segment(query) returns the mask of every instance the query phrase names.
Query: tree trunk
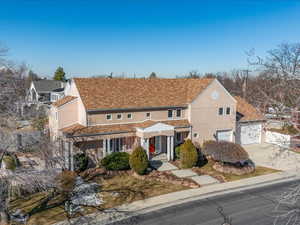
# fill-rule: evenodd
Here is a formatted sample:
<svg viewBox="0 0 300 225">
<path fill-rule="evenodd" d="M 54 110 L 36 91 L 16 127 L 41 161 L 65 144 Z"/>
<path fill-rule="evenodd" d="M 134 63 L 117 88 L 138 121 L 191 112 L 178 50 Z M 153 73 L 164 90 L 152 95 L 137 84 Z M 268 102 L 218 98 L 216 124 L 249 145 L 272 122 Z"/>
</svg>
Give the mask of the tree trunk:
<svg viewBox="0 0 300 225">
<path fill-rule="evenodd" d="M 5 210 L 1 210 L 3 211 L 0 211 L 0 216 L 1 220 L 0 225 L 8 225 L 9 219 L 9 217 L 6 211 Z"/>
</svg>

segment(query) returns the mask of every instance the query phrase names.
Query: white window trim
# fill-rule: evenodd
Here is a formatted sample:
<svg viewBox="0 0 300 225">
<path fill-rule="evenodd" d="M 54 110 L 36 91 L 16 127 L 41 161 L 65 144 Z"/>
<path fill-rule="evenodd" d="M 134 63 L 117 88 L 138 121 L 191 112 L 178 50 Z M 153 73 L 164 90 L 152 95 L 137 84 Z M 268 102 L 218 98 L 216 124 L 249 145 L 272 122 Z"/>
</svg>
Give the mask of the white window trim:
<svg viewBox="0 0 300 225">
<path fill-rule="evenodd" d="M 151 119 L 151 112 L 147 112 L 146 111 L 146 119 Z M 149 118 L 147 115 L 149 113 Z"/>
<path fill-rule="evenodd" d="M 117 116 L 117 120 L 122 120 L 123 116 L 123 114 L 122 113 L 118 113 Z M 121 115 L 121 117 L 119 119 L 118 116 Z"/>
<path fill-rule="evenodd" d="M 133 118 L 133 114 L 131 113 L 127 113 L 127 120 L 128 119 L 134 119 Z M 130 118 L 128 116 L 129 114 L 130 116 Z"/>
<path fill-rule="evenodd" d="M 106 115 L 106 120 L 112 120 L 112 114 L 107 114 Z M 110 119 L 107 118 L 107 116 L 109 116 L 110 115 Z"/>
</svg>

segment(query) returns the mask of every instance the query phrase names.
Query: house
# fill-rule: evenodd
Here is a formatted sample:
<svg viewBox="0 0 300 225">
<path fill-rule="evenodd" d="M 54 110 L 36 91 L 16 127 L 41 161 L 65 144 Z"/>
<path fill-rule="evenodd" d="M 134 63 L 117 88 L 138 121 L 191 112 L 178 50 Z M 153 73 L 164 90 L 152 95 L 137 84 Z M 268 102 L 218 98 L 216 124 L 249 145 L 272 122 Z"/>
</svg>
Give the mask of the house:
<svg viewBox="0 0 300 225">
<path fill-rule="evenodd" d="M 28 91 L 28 101 L 35 104 L 38 103 L 49 103 L 54 102 L 64 97 L 64 92 L 65 82 L 64 82 L 53 80 L 42 79 L 37 81 L 32 81 L 30 87 Z"/>
<path fill-rule="evenodd" d="M 256 111 L 254 107 L 240 99 L 230 95 L 217 79 L 146 79 L 112 78 L 75 78 L 70 81 L 65 97 L 53 103 L 50 110 L 49 121 L 50 134 L 53 140 L 60 140 L 63 146 L 67 145 L 71 152 L 75 150 L 86 151 L 95 158 L 101 158 L 112 152 L 121 151 L 129 151 L 136 145 L 141 145 L 146 149 L 149 159 L 160 153 L 165 153 L 168 160 L 172 160 L 174 156 L 174 147 L 188 138 L 200 144 L 207 140 L 215 139 L 235 142 L 238 136 L 240 142 L 244 144 L 244 135 L 249 135 L 249 129 L 243 127 L 254 126 L 260 123 L 260 129 L 256 132 L 263 132 L 262 125 L 264 120 L 261 114 Z M 261 134 L 259 139 L 246 140 L 245 144 L 262 142 Z M 236 131 L 243 133 L 237 135 Z"/>
</svg>

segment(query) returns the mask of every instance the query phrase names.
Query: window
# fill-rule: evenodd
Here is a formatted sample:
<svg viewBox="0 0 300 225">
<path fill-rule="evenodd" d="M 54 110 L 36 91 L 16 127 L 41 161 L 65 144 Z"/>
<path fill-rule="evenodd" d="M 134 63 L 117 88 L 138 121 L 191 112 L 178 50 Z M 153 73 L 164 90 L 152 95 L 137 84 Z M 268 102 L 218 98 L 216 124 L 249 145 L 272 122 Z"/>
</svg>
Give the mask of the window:
<svg viewBox="0 0 300 225">
<path fill-rule="evenodd" d="M 117 114 L 117 119 L 120 120 L 122 119 L 122 114 Z"/>
<path fill-rule="evenodd" d="M 149 112 L 146 113 L 146 118 L 149 119 L 151 118 L 151 113 Z"/>
<path fill-rule="evenodd" d="M 230 107 L 227 107 L 226 110 L 226 114 L 229 115 L 230 115 Z"/>
<path fill-rule="evenodd" d="M 173 110 L 168 110 L 168 118 L 172 118 L 173 116 Z"/>
<path fill-rule="evenodd" d="M 194 133 L 193 136 L 195 138 L 197 138 L 198 137 L 198 133 Z"/>
<path fill-rule="evenodd" d="M 176 133 L 176 140 L 177 142 L 181 142 L 181 133 Z"/>
<path fill-rule="evenodd" d="M 223 108 L 221 108 L 223 107 L 219 108 L 219 115 L 223 115 Z"/>
<path fill-rule="evenodd" d="M 127 113 L 127 118 L 130 119 L 132 119 L 132 114 L 130 112 L 128 115 Z"/>
<path fill-rule="evenodd" d="M 107 120 L 111 120 L 112 119 L 112 115 L 111 114 L 107 114 L 106 117 Z"/>
<path fill-rule="evenodd" d="M 176 115 L 177 117 L 181 117 L 181 109 L 177 109 L 176 111 Z"/>
</svg>

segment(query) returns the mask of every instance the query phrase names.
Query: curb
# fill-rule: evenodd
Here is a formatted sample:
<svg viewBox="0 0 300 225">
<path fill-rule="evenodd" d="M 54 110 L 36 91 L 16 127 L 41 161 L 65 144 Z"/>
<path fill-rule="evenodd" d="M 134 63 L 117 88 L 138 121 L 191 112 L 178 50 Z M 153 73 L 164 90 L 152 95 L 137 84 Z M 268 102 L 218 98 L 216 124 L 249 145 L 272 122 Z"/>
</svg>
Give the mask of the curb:
<svg viewBox="0 0 300 225">
<path fill-rule="evenodd" d="M 171 200 L 161 203 L 154 204 L 151 206 L 142 207 L 147 203 L 142 204 L 145 201 L 150 200 L 158 197 L 163 199 L 166 195 L 182 192 L 182 191 L 167 194 L 158 196 L 143 200 L 140 200 L 117 207 L 113 209 L 104 210 L 103 212 L 96 213 L 90 214 L 85 217 L 91 218 L 95 221 L 87 223 L 82 221 L 81 225 L 93 224 L 102 225 L 109 224 L 113 224 L 120 221 L 128 219 L 162 209 L 185 203 L 203 199 L 213 197 L 219 196 L 236 192 L 241 191 L 250 190 L 254 188 L 258 188 L 275 184 L 288 182 L 293 181 L 300 180 L 300 176 L 295 173 L 292 174 L 287 172 L 278 172 L 271 175 L 278 175 L 283 176 L 277 178 L 266 181 L 258 182 L 251 184 L 240 185 L 238 186 L 224 189 L 197 194 L 198 193 L 193 193 L 188 197 L 179 198 L 175 200 Z M 221 185 L 220 184 L 216 184 L 205 186 L 212 188 Z M 266 175 L 256 177 L 243 179 L 244 181 L 253 179 L 258 177 L 263 178 L 262 176 L 268 176 Z M 56 225 L 65 225 L 64 220 L 55 224 Z M 227 184 L 240 181 L 239 179 L 238 181 L 227 182 L 221 184 Z M 193 190 L 197 191 L 202 187 L 195 189 L 189 189 L 189 191 Z M 102 217 L 103 213 L 107 216 Z M 110 212 L 113 216 L 109 216 Z M 99 219 L 97 216 L 101 215 Z M 135 203 L 138 206 L 134 206 Z M 139 206 L 140 203 L 142 206 Z"/>
</svg>

